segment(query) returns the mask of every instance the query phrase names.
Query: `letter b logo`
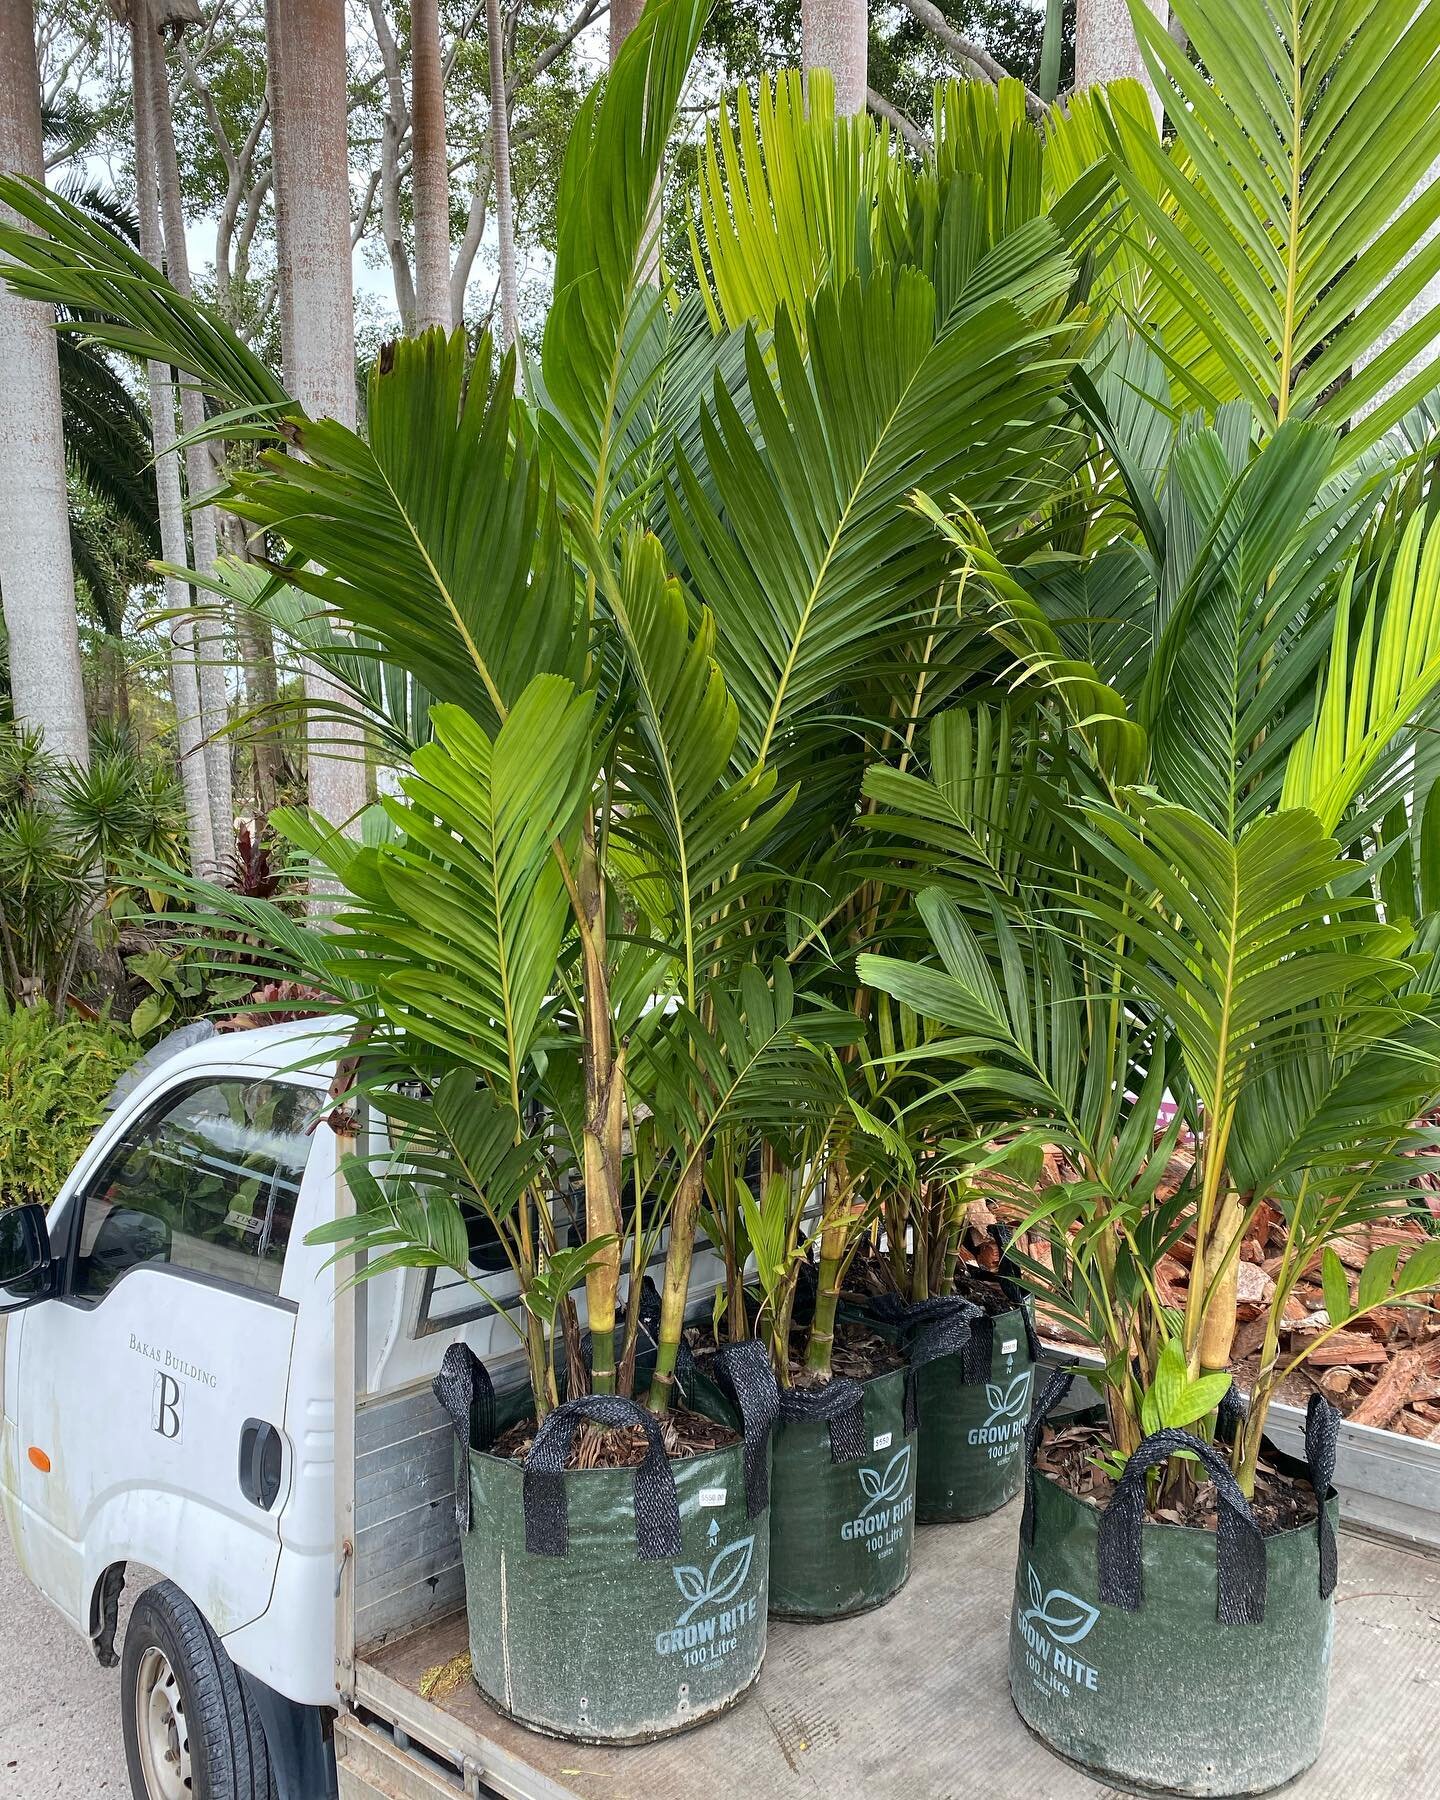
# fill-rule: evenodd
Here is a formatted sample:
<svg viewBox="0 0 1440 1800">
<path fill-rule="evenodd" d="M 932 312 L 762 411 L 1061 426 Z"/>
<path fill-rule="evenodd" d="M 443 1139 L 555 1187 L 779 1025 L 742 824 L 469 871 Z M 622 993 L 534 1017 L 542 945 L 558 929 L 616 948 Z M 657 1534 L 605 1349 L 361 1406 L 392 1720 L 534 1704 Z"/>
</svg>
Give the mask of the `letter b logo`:
<svg viewBox="0 0 1440 1800">
<path fill-rule="evenodd" d="M 180 1436 L 183 1418 L 183 1394 L 179 1382 L 169 1374 L 157 1372 L 154 1382 L 152 1413 L 152 1428 L 164 1438 L 177 1440 Z"/>
</svg>

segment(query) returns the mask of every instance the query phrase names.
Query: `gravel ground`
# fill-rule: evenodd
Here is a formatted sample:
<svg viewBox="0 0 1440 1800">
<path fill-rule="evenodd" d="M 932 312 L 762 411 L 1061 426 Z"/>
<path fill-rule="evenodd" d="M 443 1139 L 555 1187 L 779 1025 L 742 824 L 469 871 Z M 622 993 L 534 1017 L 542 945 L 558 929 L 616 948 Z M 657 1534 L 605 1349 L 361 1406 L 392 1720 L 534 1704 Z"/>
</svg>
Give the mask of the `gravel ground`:
<svg viewBox="0 0 1440 1800">
<path fill-rule="evenodd" d="M 100 1800 L 129 1800 L 118 1706 L 118 1671 L 100 1669 L 87 1645 L 19 1573 L 6 1531 L 0 1524 L 0 1796 L 5 1800 Z M 122 1600 L 122 1622 L 129 1608 Z"/>
</svg>

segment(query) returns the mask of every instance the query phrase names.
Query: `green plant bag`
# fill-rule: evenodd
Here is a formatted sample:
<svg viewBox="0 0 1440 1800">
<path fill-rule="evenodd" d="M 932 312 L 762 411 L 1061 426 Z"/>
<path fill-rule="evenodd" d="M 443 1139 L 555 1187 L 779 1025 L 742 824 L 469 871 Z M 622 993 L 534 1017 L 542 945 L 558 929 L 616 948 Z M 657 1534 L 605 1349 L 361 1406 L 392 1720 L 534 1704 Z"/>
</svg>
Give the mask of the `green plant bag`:
<svg viewBox="0 0 1440 1800">
<path fill-rule="evenodd" d="M 974 1323 L 979 1328 L 974 1354 L 948 1355 L 922 1365 L 915 1375 L 919 1413 L 917 1515 L 920 1524 L 974 1520 L 998 1509 L 1019 1491 L 1023 1481 L 1025 1424 L 1033 1396 L 1034 1372 L 1024 1312 L 1018 1308 Z"/>
<path fill-rule="evenodd" d="M 768 1592 L 769 1422 L 748 1408 L 745 1442 L 671 1463 L 659 1450 L 656 1422 L 631 1402 L 611 1397 L 579 1398 L 550 1413 L 524 1466 L 475 1446 L 488 1440 L 483 1369 L 463 1346 L 454 1346 L 435 1388 L 458 1428 L 463 1420 L 468 1482 L 456 1485 L 473 1676 L 486 1700 L 523 1725 L 578 1742 L 639 1743 L 683 1731 L 729 1708 L 755 1682 L 764 1657 Z M 563 1468 L 574 1429 L 583 1416 L 614 1424 L 647 1423 L 652 1454 L 640 1469 L 570 1471 Z"/>
<path fill-rule="evenodd" d="M 1034 1369 L 1038 1346 L 1028 1307 L 1011 1282 L 999 1284 L 1016 1305 L 1003 1313 L 985 1312 L 974 1301 L 951 1295 L 907 1305 L 895 1298 L 877 1300 L 857 1317 L 901 1349 L 910 1368 L 906 1392 L 906 1425 L 919 1431 L 915 1515 L 921 1525 L 940 1525 L 981 1518 L 1017 1495 L 1024 1470 L 1025 1423 L 1034 1394 Z"/>
<path fill-rule="evenodd" d="M 856 1382 L 837 1377 L 824 1390 L 790 1390 L 781 1396 L 781 1415 L 775 1429 L 771 1502 L 770 1608 L 778 1616 L 806 1619 L 838 1618 L 876 1608 L 897 1593 L 909 1576 L 915 1523 L 916 1437 L 904 1428 L 905 1369 L 896 1369 Z M 827 1395 L 832 1416 L 794 1410 L 806 1395 Z"/>
<path fill-rule="evenodd" d="M 1031 1471 L 1022 1529 L 1010 1632 L 1010 1683 L 1015 1706 L 1030 1730 L 1066 1760 L 1128 1791 L 1214 1796 L 1258 1794 L 1290 1782 L 1314 1761 L 1320 1748 L 1330 1676 L 1337 1501 L 1330 1487 L 1334 1436 L 1328 1458 L 1311 1456 L 1310 1479 L 1326 1497 L 1319 1522 L 1263 1537 L 1222 1506 L 1219 1532 L 1119 1516 L 1123 1482 L 1105 1512 L 1073 1496 L 1040 1471 Z M 1156 1441 L 1189 1434 L 1157 1433 L 1131 1462 L 1175 1448 Z M 1305 1468 L 1275 1454 L 1273 1461 L 1303 1475 Z"/>
</svg>

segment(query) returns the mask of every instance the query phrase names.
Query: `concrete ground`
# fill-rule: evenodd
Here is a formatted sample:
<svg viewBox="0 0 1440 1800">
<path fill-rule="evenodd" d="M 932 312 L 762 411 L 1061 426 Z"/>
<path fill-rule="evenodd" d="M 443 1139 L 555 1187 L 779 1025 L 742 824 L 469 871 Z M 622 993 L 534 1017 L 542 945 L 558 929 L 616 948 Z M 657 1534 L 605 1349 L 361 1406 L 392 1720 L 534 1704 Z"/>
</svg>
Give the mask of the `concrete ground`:
<svg viewBox="0 0 1440 1800">
<path fill-rule="evenodd" d="M 1104 1800 L 1117 1795 L 1055 1763 L 1019 1727 L 1004 1691 L 1004 1623 L 1018 1505 L 974 1527 L 921 1532 L 916 1546 L 919 1576 L 892 1605 L 847 1626 L 776 1627 L 759 1698 L 694 1736 L 635 1752 L 586 1752 L 584 1771 L 574 1767 L 575 1750 L 505 1726 L 468 1689 L 441 1704 L 462 1716 L 481 1710 L 497 1739 L 511 1733 L 531 1757 L 564 1763 L 563 1791 L 592 1800 L 681 1800 L 675 1781 L 619 1779 L 681 1753 L 700 1785 L 679 1784 L 710 1797 L 830 1793 L 837 1800 L 904 1796 L 904 1800 Z M 1440 1800 L 1435 1731 L 1440 1688 L 1440 1562 L 1346 1534 L 1342 1546 L 1329 1726 L 1320 1763 L 1287 1791 L 1287 1800 Z M 118 1672 L 100 1669 L 80 1639 L 19 1575 L 5 1531 L 0 1530 L 0 1800 L 130 1800 L 120 1730 Z M 937 1690 L 927 1719 L 925 1695 L 914 1694 L 895 1741 L 847 1746 L 841 1727 L 905 1641 L 922 1644 Z M 943 1627 L 956 1595 L 991 1590 L 981 1635 L 960 1653 Z M 420 1644 L 423 1633 L 394 1647 L 395 1677 L 406 1680 L 405 1662 L 444 1660 Z M 735 1781 L 753 1757 L 780 1745 L 776 1779 Z M 966 1576 L 945 1605 L 939 1566 L 963 1547 Z"/>
<path fill-rule="evenodd" d="M 118 1671 L 100 1669 L 87 1645 L 35 1591 L 17 1569 L 7 1533 L 0 1526 L 0 1800 L 129 1800 L 118 1705 Z M 122 1621 L 129 1607 L 122 1603 Z"/>
</svg>

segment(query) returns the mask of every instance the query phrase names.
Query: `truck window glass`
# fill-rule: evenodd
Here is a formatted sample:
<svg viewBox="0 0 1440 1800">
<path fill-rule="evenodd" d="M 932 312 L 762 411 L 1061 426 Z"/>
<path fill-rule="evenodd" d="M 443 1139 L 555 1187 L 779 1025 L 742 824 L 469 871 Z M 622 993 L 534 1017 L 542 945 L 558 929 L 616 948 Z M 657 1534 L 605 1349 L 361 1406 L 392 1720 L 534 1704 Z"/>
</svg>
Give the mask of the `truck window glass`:
<svg viewBox="0 0 1440 1800">
<path fill-rule="evenodd" d="M 128 1130 L 86 1188 L 72 1293 L 83 1299 L 100 1300 L 126 1271 L 140 1264 L 166 1265 L 277 1294 L 310 1139 L 308 1130 L 323 1098 L 314 1090 L 270 1080 L 210 1076 L 168 1094 Z"/>
</svg>

